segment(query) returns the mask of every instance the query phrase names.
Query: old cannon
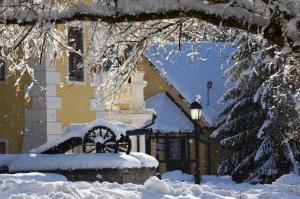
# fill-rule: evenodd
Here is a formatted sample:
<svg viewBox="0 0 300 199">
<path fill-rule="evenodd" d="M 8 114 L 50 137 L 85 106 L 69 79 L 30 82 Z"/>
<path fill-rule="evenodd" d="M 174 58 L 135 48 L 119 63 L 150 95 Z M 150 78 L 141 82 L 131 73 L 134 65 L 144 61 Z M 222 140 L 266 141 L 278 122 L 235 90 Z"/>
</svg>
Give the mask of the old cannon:
<svg viewBox="0 0 300 199">
<path fill-rule="evenodd" d="M 39 147 L 32 150 L 31 152 L 34 153 L 52 154 L 65 153 L 72 149 L 76 147 L 81 149 L 82 153 L 92 153 L 125 152 L 129 154 L 131 150 L 132 144 L 129 136 L 145 134 L 150 129 L 138 129 L 132 125 L 126 124 L 116 121 L 110 121 L 99 119 L 89 123 L 83 124 L 72 124 L 65 128 L 64 133 L 60 136 L 44 144 Z"/>
<path fill-rule="evenodd" d="M 0 165 L 0 172 L 4 173 L 29 172 L 44 172 L 57 173 L 66 176 L 69 181 L 105 181 L 122 183 L 126 183 L 130 182 L 139 184 L 143 184 L 148 178 L 154 175 L 159 162 L 153 157 L 144 153 L 134 152 L 130 153 L 131 149 L 131 143 L 130 136 L 145 134 L 144 128 L 138 129 L 134 126 L 115 121 L 110 121 L 99 119 L 89 123 L 81 124 L 71 124 L 65 128 L 63 134 L 36 148 L 31 151 L 32 154 L 25 154 L 7 155 Z"/>
<path fill-rule="evenodd" d="M 116 152 L 125 152 L 129 154 L 131 150 L 131 141 L 128 135 L 126 134 L 121 134 L 119 138 L 117 138 L 117 135 L 109 128 L 105 126 L 96 126 L 92 128 L 84 135 L 82 143 L 82 150 L 84 153 L 97 152 L 95 153 Z"/>
</svg>

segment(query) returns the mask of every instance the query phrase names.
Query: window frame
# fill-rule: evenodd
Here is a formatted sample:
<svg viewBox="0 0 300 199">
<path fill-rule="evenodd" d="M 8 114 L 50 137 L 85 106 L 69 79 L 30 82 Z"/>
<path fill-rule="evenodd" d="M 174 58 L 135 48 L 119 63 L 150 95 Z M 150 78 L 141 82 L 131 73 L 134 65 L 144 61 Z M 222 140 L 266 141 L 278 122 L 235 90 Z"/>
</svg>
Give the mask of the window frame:
<svg viewBox="0 0 300 199">
<path fill-rule="evenodd" d="M 182 145 L 182 139 L 180 138 L 170 138 L 169 141 L 169 159 L 174 161 L 175 160 L 182 160 L 182 150 L 181 150 L 183 146 Z"/>
<path fill-rule="evenodd" d="M 7 76 L 6 78 L 7 72 L 7 62 L 4 58 L 0 58 L 0 64 L 2 61 L 3 65 L 3 67 L 4 68 L 0 67 L 0 84 L 4 84 L 7 83 Z M 1 77 L 3 73 L 3 80 Z M 2 47 L 0 47 L 0 50 L 2 50 Z"/>
<path fill-rule="evenodd" d="M 72 84 L 82 84 L 82 85 L 86 84 L 86 75 L 85 66 L 84 61 L 85 63 L 84 56 L 79 55 L 78 54 L 74 52 L 68 51 L 68 55 L 67 74 L 67 81 Z M 71 67 L 71 64 L 70 59 L 71 53 L 73 53 L 78 56 L 81 56 L 82 66 L 82 79 L 78 80 L 75 76 L 73 80 L 71 77 L 71 73 L 70 71 Z M 69 41 L 73 38 L 70 35 L 70 31 L 71 29 L 76 30 L 76 29 L 80 30 L 81 38 L 81 49 L 79 49 L 76 51 L 81 50 L 82 55 L 84 54 L 84 44 L 85 46 L 84 37 L 84 29 L 81 27 L 69 26 L 67 30 L 67 34 L 68 44 L 69 48 L 71 46 L 71 42 Z"/>
<path fill-rule="evenodd" d="M 0 60 L 0 65 L 2 63 L 4 64 L 0 66 L 0 82 L 6 82 L 7 78 L 6 77 L 6 62 L 4 60 Z"/>
</svg>

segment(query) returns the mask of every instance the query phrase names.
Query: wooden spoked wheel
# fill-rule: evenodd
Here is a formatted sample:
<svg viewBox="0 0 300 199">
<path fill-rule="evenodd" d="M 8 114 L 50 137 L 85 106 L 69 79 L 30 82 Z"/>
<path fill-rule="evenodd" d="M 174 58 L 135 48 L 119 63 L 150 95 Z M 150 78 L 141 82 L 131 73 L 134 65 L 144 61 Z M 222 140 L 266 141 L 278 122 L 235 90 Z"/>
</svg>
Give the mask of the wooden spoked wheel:
<svg viewBox="0 0 300 199">
<path fill-rule="evenodd" d="M 85 153 L 89 153 L 94 151 L 97 153 L 116 152 L 118 152 L 118 146 L 116 138 L 116 136 L 111 129 L 108 128 L 103 126 L 97 126 L 90 129 L 87 134 L 85 134 L 82 145 L 82 151 Z"/>
<path fill-rule="evenodd" d="M 117 141 L 118 145 L 118 150 L 122 152 L 126 152 L 126 154 L 130 154 L 131 149 L 132 145 L 131 141 L 129 137 L 130 136 L 125 135 L 127 136 L 121 135 L 121 139 Z"/>
<path fill-rule="evenodd" d="M 126 152 L 126 154 L 129 154 L 131 150 L 131 141 L 128 135 L 121 135 L 121 139 L 117 140 L 115 133 L 109 128 L 102 126 L 97 126 L 92 128 L 85 135 L 83 139 L 82 146 L 82 151 L 85 153 L 89 153 L 93 152 L 100 153 L 104 153 L 115 152 L 113 153 L 122 152 Z"/>
</svg>

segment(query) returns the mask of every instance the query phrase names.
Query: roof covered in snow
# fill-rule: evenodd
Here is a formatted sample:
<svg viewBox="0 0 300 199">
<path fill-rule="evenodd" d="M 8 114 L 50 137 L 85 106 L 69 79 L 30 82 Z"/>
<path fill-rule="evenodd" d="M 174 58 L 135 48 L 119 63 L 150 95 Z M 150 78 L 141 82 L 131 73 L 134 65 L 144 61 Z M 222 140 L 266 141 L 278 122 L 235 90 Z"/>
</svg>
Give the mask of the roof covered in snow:
<svg viewBox="0 0 300 199">
<path fill-rule="evenodd" d="M 200 95 L 203 108 L 203 112 L 206 117 L 205 119 L 209 122 L 216 123 L 219 114 L 226 105 L 219 103 L 219 99 L 223 95 L 227 88 L 224 85 L 226 80 L 223 75 L 224 71 L 229 67 L 228 59 L 233 50 L 231 46 L 218 43 L 209 43 L 205 42 L 198 45 L 196 50 L 193 53 L 189 44 L 183 44 L 180 51 L 172 51 L 173 46 L 168 46 L 163 49 L 161 48 L 154 48 L 145 54 L 146 58 L 152 63 L 160 74 L 160 75 L 164 76 L 168 83 L 175 87 L 178 92 L 184 97 L 187 102 L 191 103 L 196 95 Z M 209 91 L 209 103 L 208 105 L 207 84 L 208 80 L 212 82 L 212 87 Z"/>
<path fill-rule="evenodd" d="M 165 92 L 162 92 L 157 94 L 146 100 L 145 104 L 147 108 L 156 110 L 155 111 L 157 116 L 155 122 L 155 124 L 151 126 L 154 129 L 158 130 L 162 132 L 192 132 L 194 129 L 194 125 L 181 109 L 177 106 Z"/>
</svg>

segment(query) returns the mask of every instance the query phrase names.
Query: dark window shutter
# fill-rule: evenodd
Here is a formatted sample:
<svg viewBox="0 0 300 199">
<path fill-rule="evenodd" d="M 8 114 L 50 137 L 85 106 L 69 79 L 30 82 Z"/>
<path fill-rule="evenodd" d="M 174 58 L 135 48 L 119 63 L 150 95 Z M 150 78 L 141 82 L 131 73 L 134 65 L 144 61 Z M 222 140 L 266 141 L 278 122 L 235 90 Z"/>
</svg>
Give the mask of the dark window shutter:
<svg viewBox="0 0 300 199">
<path fill-rule="evenodd" d="M 6 68 L 5 70 L 6 66 L 5 61 L 4 60 L 0 58 L 0 81 L 5 81 L 5 72 Z"/>
<path fill-rule="evenodd" d="M 2 57 L 2 53 L 0 53 L 0 81 L 5 81 L 6 66 L 6 62 L 4 58 Z M 3 48 L 2 47 L 1 45 L 0 47 L 0 52 L 1 52 Z"/>
<path fill-rule="evenodd" d="M 74 81 L 84 81 L 84 76 L 83 59 L 82 54 L 83 56 L 83 33 L 82 28 L 74 27 L 69 27 L 68 32 L 68 45 L 76 51 L 77 52 L 70 51 L 69 54 L 69 80 Z M 76 53 L 80 51 L 80 54 Z"/>
</svg>

